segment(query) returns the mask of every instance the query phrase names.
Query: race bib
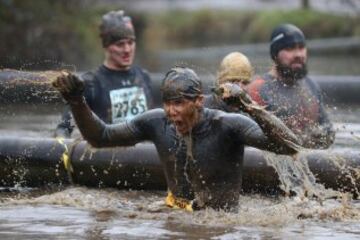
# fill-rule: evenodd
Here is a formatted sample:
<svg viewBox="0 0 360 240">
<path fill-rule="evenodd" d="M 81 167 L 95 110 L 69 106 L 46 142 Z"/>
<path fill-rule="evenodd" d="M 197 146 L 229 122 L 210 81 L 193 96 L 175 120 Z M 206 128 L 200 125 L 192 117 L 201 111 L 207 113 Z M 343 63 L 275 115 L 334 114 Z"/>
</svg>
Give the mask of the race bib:
<svg viewBox="0 0 360 240">
<path fill-rule="evenodd" d="M 112 109 L 112 123 L 119 123 L 131 119 L 147 110 L 147 103 L 143 88 L 135 86 L 136 87 L 124 88 L 110 91 L 110 97 Z"/>
</svg>

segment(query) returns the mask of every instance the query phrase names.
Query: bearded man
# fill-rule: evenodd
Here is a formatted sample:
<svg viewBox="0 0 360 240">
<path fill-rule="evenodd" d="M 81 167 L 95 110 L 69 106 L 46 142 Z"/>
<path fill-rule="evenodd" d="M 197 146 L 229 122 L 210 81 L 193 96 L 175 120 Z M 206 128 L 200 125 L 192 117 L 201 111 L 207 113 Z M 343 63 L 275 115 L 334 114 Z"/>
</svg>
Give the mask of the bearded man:
<svg viewBox="0 0 360 240">
<path fill-rule="evenodd" d="M 269 72 L 263 76 L 257 78 L 245 88 L 254 101 L 261 105 L 265 106 L 266 110 L 273 112 L 279 118 L 302 140 L 302 146 L 309 148 L 327 148 L 334 142 L 335 132 L 326 112 L 324 108 L 321 93 L 318 85 L 307 76 L 307 50 L 305 37 L 302 31 L 297 27 L 291 24 L 283 24 L 276 27 L 271 34 L 270 53 L 274 64 Z"/>
</svg>

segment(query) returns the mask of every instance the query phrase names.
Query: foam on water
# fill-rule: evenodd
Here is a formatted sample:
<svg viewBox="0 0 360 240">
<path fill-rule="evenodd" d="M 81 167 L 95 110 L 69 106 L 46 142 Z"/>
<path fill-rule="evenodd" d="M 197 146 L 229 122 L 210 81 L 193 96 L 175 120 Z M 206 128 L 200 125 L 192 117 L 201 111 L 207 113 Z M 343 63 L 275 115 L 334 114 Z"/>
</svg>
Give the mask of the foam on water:
<svg viewBox="0 0 360 240">
<path fill-rule="evenodd" d="M 276 225 L 280 226 L 293 223 L 305 219 L 337 221 L 347 221 L 360 220 L 360 202 L 346 197 L 339 199 L 328 199 L 320 202 L 315 199 L 295 197 L 267 197 L 260 195 L 241 195 L 239 203 L 238 213 L 219 211 L 208 209 L 192 213 L 168 208 L 164 205 L 165 192 L 121 191 L 114 189 L 91 189 L 80 187 L 71 187 L 61 191 L 35 197 L 13 198 L 9 198 L 5 201 L 1 203 L 1 207 L 39 205 L 46 205 L 67 206 L 79 209 L 90 210 L 96 213 L 104 216 L 111 215 L 134 219 L 147 219 L 166 220 L 170 218 L 179 222 L 211 226 L 234 225 L 274 226 Z"/>
</svg>

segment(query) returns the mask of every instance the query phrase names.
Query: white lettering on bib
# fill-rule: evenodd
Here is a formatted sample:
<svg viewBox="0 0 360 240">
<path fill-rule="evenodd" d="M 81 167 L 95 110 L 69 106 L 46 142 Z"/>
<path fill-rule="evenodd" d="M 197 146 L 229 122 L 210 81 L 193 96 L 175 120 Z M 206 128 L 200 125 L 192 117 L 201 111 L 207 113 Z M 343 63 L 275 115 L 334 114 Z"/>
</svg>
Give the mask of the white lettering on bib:
<svg viewBox="0 0 360 240">
<path fill-rule="evenodd" d="M 118 89 L 110 91 L 110 97 L 112 109 L 112 123 L 118 123 L 126 121 L 131 119 L 147 110 L 147 103 L 146 98 L 144 93 L 144 89 L 136 86 L 133 87 Z"/>
</svg>

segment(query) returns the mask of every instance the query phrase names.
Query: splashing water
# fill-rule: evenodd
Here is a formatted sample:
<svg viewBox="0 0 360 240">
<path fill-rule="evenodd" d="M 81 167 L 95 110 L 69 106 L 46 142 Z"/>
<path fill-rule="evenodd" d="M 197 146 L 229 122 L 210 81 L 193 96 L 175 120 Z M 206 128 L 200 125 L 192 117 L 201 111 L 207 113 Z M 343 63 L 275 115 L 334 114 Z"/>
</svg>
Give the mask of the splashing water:
<svg viewBox="0 0 360 240">
<path fill-rule="evenodd" d="M 122 239 L 170 238 L 175 239 L 197 239 L 201 238 L 224 239 L 237 239 L 247 235 L 254 236 L 258 234 L 269 234 L 278 239 L 288 239 L 294 232 L 318 236 L 320 226 L 324 233 L 331 233 L 335 236 L 341 236 L 345 233 L 354 238 L 360 236 L 360 232 L 355 230 L 359 225 L 360 215 L 360 206 L 358 202 L 347 200 L 339 201 L 335 199 L 327 199 L 321 204 L 315 200 L 285 197 L 271 198 L 255 195 L 244 195 L 240 197 L 238 213 L 218 211 L 207 209 L 192 213 L 180 210 L 169 209 L 164 204 L 165 192 L 122 191 L 110 189 L 91 189 L 79 187 L 71 187 L 60 191 L 47 193 L 40 195 L 9 198 L 4 202 L 0 201 L 0 236 L 4 236 L 5 232 L 14 232 L 12 236 L 23 236 L 30 233 L 35 232 L 43 236 L 49 236 L 54 239 L 54 234 L 67 235 L 70 231 L 78 237 L 86 237 L 89 231 L 100 230 L 98 239 L 109 237 L 118 237 Z M 52 233 L 47 231 L 56 226 L 61 229 Z M 73 232 L 76 225 L 77 231 Z"/>
<path fill-rule="evenodd" d="M 346 193 L 350 189 L 342 189 L 344 192 L 334 190 L 330 188 L 326 188 L 323 184 L 317 182 L 316 177 L 310 169 L 308 163 L 310 151 L 302 151 L 302 152 L 292 157 L 288 156 L 278 155 L 266 152 L 265 157 L 267 164 L 273 167 L 279 176 L 280 183 L 280 187 L 285 193 L 285 195 L 290 196 L 293 192 L 299 199 L 304 199 L 310 197 L 315 197 L 321 204 L 325 199 L 338 198 L 347 198 L 350 193 Z M 339 155 L 334 154 L 327 158 L 328 164 L 332 164 L 337 169 L 340 174 L 337 176 L 339 181 L 344 181 L 345 178 L 349 180 L 351 184 L 348 184 L 357 197 L 359 196 L 359 190 L 357 184 L 360 176 L 359 175 L 360 169 L 349 165 L 349 160 Z"/>
</svg>

